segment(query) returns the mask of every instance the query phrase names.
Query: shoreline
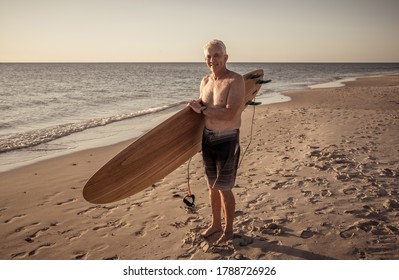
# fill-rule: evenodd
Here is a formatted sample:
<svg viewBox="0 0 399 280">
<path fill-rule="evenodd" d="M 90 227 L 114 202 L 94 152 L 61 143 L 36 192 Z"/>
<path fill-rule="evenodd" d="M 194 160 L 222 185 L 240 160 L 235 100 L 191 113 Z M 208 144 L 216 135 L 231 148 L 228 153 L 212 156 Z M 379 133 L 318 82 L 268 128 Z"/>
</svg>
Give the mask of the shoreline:
<svg viewBox="0 0 399 280">
<path fill-rule="evenodd" d="M 196 154 L 190 165 L 191 187 L 198 201 L 195 209 L 187 210 L 181 201 L 186 191 L 187 166 L 183 165 L 155 185 L 134 196 L 116 203 L 101 205 L 88 204 L 82 197 L 83 186 L 92 174 L 132 140 L 108 146 L 81 151 L 0 173 L 0 209 L 1 235 L 0 259 L 231 259 L 399 259 L 399 195 L 397 188 L 399 181 L 399 74 L 379 77 L 360 78 L 353 82 L 347 82 L 345 87 L 324 89 L 309 89 L 286 93 L 293 101 L 257 106 L 252 143 L 238 172 L 237 185 L 233 190 L 236 196 L 235 237 L 231 243 L 222 247 L 212 246 L 212 240 L 202 240 L 198 234 L 210 221 L 210 210 L 200 156 Z M 241 143 L 243 148 L 248 144 L 252 111 L 249 107 L 244 113 Z"/>
<path fill-rule="evenodd" d="M 44 143 L 30 147 L 14 150 L 0 154 L 2 163 L 0 166 L 0 173 L 9 171 L 18 168 L 46 160 L 51 159 L 94 148 L 100 148 L 121 143 L 126 141 L 135 140 L 175 113 L 182 108 L 182 105 L 170 108 L 153 115 L 144 115 L 140 117 L 114 122 L 107 125 L 92 128 L 75 133 Z M 389 76 L 396 74 L 389 74 L 385 75 L 373 75 L 346 77 L 340 78 L 336 80 L 310 85 L 305 88 L 279 92 L 273 92 L 270 94 L 264 94 L 258 97 L 256 101 L 261 101 L 263 105 L 267 105 L 284 102 L 290 102 L 292 98 L 284 93 L 288 93 L 310 89 L 334 88 L 343 87 L 346 81 L 355 81 L 360 78 L 367 78 Z M 128 127 L 135 127 L 133 133 Z M 144 127 L 143 123 L 148 123 Z"/>
</svg>

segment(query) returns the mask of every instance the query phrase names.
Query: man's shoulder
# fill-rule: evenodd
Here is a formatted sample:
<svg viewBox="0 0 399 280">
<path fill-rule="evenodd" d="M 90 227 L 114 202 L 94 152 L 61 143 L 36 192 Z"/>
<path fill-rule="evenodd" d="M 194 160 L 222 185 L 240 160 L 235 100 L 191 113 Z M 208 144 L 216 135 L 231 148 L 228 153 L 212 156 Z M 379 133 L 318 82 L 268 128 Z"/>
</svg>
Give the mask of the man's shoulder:
<svg viewBox="0 0 399 280">
<path fill-rule="evenodd" d="M 202 82 L 206 82 L 205 83 L 209 81 L 210 77 L 209 73 L 208 75 L 207 75 L 202 78 Z"/>
<path fill-rule="evenodd" d="M 243 76 L 235 72 L 231 71 L 231 75 L 230 78 L 232 83 L 237 83 L 239 84 L 244 82 Z"/>
<path fill-rule="evenodd" d="M 229 70 L 231 75 L 235 77 L 241 77 L 241 75 L 236 72 Z"/>
</svg>

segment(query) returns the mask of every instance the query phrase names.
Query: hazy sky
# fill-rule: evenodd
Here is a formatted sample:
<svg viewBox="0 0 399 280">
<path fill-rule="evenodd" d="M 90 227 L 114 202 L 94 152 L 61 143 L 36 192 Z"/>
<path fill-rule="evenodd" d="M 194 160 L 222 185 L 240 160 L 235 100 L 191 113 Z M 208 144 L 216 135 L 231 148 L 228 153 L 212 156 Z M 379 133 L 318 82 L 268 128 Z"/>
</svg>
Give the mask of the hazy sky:
<svg viewBox="0 0 399 280">
<path fill-rule="evenodd" d="M 214 0 L 143 0 L 0 0 L 0 62 L 203 62 L 202 46 L 208 41 L 215 38 L 221 39 L 226 43 L 230 61 L 241 62 L 399 62 L 399 0 L 229 0 L 220 1 Z"/>
</svg>

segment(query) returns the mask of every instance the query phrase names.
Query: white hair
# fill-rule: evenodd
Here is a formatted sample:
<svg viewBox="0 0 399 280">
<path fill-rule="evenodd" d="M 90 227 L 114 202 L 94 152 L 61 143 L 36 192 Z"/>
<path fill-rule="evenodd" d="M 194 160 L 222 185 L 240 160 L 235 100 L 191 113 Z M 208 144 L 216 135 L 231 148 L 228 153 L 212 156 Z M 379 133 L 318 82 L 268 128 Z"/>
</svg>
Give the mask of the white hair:
<svg viewBox="0 0 399 280">
<path fill-rule="evenodd" d="M 204 45 L 203 50 L 205 51 L 211 47 L 214 46 L 219 46 L 222 50 L 224 54 L 227 54 L 226 47 L 224 43 L 222 41 L 218 40 L 214 39 L 216 40 L 213 40 L 209 42 Z"/>
</svg>

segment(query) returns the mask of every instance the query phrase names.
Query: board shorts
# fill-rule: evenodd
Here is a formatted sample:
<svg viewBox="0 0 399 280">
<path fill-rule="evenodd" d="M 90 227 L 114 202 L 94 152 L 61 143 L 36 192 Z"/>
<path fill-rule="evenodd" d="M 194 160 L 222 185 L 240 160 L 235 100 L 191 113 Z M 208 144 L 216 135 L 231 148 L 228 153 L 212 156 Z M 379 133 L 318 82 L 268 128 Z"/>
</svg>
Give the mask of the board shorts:
<svg viewBox="0 0 399 280">
<path fill-rule="evenodd" d="M 240 154 L 239 135 L 239 130 L 219 131 L 212 131 L 205 128 L 203 133 L 202 146 L 203 165 L 204 164 L 206 178 L 209 186 L 222 191 L 231 190 L 235 184 L 236 177 Z"/>
</svg>

